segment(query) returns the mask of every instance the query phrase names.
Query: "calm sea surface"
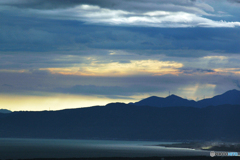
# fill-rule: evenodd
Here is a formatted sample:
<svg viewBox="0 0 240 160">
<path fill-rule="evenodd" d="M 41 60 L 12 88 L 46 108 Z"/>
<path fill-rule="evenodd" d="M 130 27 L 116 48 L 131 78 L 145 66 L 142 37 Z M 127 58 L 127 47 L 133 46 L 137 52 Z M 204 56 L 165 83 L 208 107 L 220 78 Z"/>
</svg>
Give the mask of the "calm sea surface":
<svg viewBox="0 0 240 160">
<path fill-rule="evenodd" d="M 45 139 L 21 139 L 9 138 L 0 139 L 0 159 L 7 159 L 30 158 L 69 158 L 92 157 L 141 157 L 164 156 L 191 156 L 204 155 L 209 156 L 211 152 L 207 151 L 195 150 L 191 149 L 171 148 L 155 146 L 156 145 L 170 143 L 168 142 L 160 142 L 138 141 L 117 141 L 95 140 L 67 140 Z"/>
</svg>

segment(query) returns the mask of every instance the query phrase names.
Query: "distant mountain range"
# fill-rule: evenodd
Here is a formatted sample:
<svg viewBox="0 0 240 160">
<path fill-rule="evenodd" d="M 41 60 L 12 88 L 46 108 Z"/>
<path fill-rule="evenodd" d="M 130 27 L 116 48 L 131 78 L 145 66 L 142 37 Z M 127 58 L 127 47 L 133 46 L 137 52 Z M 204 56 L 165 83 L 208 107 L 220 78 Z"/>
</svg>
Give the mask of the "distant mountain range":
<svg viewBox="0 0 240 160">
<path fill-rule="evenodd" d="M 0 109 L 0 113 L 11 113 L 11 111 L 6 109 Z"/>
<path fill-rule="evenodd" d="M 173 107 L 163 107 L 141 106 L 131 104 L 117 103 L 112 103 L 105 106 L 97 106 L 85 108 L 71 109 L 56 111 L 42 111 L 38 112 L 28 111 L 7 113 L 9 114 L 0 113 L 0 138 L 44 138 L 67 139 L 107 139 L 130 140 L 143 140 L 166 141 L 176 141 L 199 140 L 209 141 L 210 140 L 217 140 L 239 142 L 240 140 L 240 105 L 233 105 L 229 104 L 214 106 L 220 103 L 235 103 L 240 102 L 235 99 L 239 97 L 239 91 L 233 90 L 220 95 L 203 101 L 199 101 L 196 103 L 201 103 L 205 105 L 212 104 L 212 106 L 198 108 L 196 107 L 189 107 L 197 102 L 192 101 L 189 101 L 173 95 L 166 98 L 152 97 L 145 99 L 149 102 L 153 101 L 153 104 L 159 103 L 152 100 L 168 100 L 171 105 L 177 105 L 180 103 L 183 105 L 189 105 L 190 106 Z M 227 101 L 222 101 L 225 97 Z M 168 103 L 166 102 L 161 105 Z"/>
<path fill-rule="evenodd" d="M 171 95 L 165 98 L 154 96 L 147 98 L 135 103 L 129 103 L 131 104 L 139 106 L 148 106 L 161 107 L 180 106 L 188 106 L 202 108 L 202 107 L 213 106 L 228 104 L 235 105 L 240 105 L 240 91 L 236 90 L 230 90 L 221 95 L 218 95 L 212 98 L 205 99 L 198 101 L 184 99 L 175 95 Z"/>
</svg>

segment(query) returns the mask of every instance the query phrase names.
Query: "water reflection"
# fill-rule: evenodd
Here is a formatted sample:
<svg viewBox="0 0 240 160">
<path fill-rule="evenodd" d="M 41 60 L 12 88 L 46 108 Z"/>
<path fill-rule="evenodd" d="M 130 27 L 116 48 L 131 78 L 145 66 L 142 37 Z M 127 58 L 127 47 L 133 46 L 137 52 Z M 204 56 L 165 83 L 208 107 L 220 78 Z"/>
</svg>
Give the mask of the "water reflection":
<svg viewBox="0 0 240 160">
<path fill-rule="evenodd" d="M 0 158 L 3 159 L 33 158 L 69 158 L 92 157 L 142 157 L 165 156 L 197 156 L 201 155 L 210 156 L 210 151 L 204 151 L 191 149 L 175 148 L 171 148 L 156 146 L 154 145 L 170 143 L 171 142 L 159 142 L 137 141 L 116 141 L 94 140 L 66 140 L 44 139 L 0 139 Z"/>
</svg>

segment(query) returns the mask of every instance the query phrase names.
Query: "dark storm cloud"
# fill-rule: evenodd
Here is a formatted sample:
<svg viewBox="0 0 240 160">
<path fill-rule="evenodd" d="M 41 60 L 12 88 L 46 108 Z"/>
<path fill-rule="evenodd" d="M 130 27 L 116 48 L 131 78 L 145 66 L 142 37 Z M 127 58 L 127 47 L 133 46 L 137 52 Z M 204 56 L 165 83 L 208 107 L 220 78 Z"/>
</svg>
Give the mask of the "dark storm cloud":
<svg viewBox="0 0 240 160">
<path fill-rule="evenodd" d="M 2 87 L 12 88 L 14 86 L 7 84 L 3 84 Z"/>
<path fill-rule="evenodd" d="M 180 71 L 182 71 L 182 72 L 187 74 L 202 73 L 211 73 L 215 72 L 215 71 L 211 69 L 207 69 L 195 68 L 181 68 Z"/>
<path fill-rule="evenodd" d="M 119 10 L 133 11 L 138 12 L 142 12 L 158 10 L 179 11 L 185 10 L 195 12 L 204 12 L 199 9 L 203 9 L 213 11 L 212 7 L 209 6 L 205 4 L 206 5 L 195 5 L 196 1 L 194 0 L 160 0 L 162 1 L 156 0 L 137 0 L 139 1 L 131 0 L 22 0 L 20 1 L 8 1 L 2 2 L 3 4 L 10 5 L 22 8 L 46 9 L 51 9 L 70 8 L 75 6 L 84 4 L 93 5 L 99 6 L 99 7 L 112 9 Z M 194 7 L 192 8 L 186 8 L 188 7 Z"/>
<path fill-rule="evenodd" d="M 21 8 L 27 8 L 44 9 L 49 9 L 66 8 L 73 7 L 77 5 L 81 4 L 81 1 L 77 0 L 22 0 L 10 1 L 6 0 L 1 3 L 5 5 L 15 6 Z"/>
<path fill-rule="evenodd" d="M 52 68 L 71 67 L 75 64 L 81 64 L 83 63 L 87 65 L 88 64 L 92 62 L 88 60 L 85 59 L 87 58 L 82 58 L 81 56 L 77 57 L 73 57 L 66 55 L 65 57 L 64 53 L 58 53 L 60 54 L 52 53 L 38 53 L 40 52 L 34 53 L 17 53 L 7 54 L 8 52 L 3 54 L 0 54 L 0 71 L 1 69 L 20 70 L 30 70 L 30 72 L 33 70 L 37 70 L 40 68 Z M 84 55 L 90 52 L 85 51 Z M 82 52 L 78 52 L 79 55 Z M 72 54 L 76 54 L 78 53 L 74 53 Z M 91 55 L 90 53 L 89 56 Z"/>
<path fill-rule="evenodd" d="M 69 21 L 65 20 L 64 21 L 56 20 L 51 21 L 46 19 L 26 17 L 25 18 L 21 17 L 19 19 L 15 16 L 5 15 L 1 20 L 2 24 L 0 27 L 0 51 L 35 51 L 37 52 L 67 50 L 65 51 L 74 50 L 84 50 L 88 48 L 109 49 L 151 49 L 169 46 L 170 42 L 161 35 L 161 33 L 154 34 L 154 36 L 148 35 L 144 33 L 132 31 L 122 27 L 107 27 L 91 25 L 84 25 L 80 22 Z M 23 20 L 26 23 L 22 23 Z"/>
<path fill-rule="evenodd" d="M 240 0 L 228 0 L 229 2 L 236 3 L 240 3 Z"/>
<path fill-rule="evenodd" d="M 240 35 L 239 37 L 240 30 L 237 28 L 225 29 L 227 28 L 204 28 L 206 29 L 200 28 L 180 28 L 178 29 L 162 29 L 163 35 L 166 39 L 171 39 L 172 44 L 173 48 L 180 49 L 185 49 L 206 50 L 210 50 L 214 51 L 214 50 L 226 52 L 233 52 L 238 53 L 240 49 L 239 45 L 240 39 L 239 41 Z M 195 53 L 191 53 L 194 54 L 198 54 L 196 51 Z"/>
<path fill-rule="evenodd" d="M 0 18 L 1 23 L 0 30 L 0 50 L 7 52 L 15 51 L 41 52 L 46 52 L 51 51 L 60 54 L 60 51 L 65 51 L 65 54 L 84 54 L 84 50 L 88 54 L 98 54 L 96 49 L 111 50 L 123 50 L 138 54 L 164 54 L 168 56 L 181 57 L 199 57 L 206 56 L 210 51 L 215 52 L 238 53 L 240 49 L 240 32 L 238 28 L 233 28 L 229 29 L 225 28 L 162 28 L 140 27 L 126 27 L 106 26 L 90 24 L 86 24 L 82 21 L 70 20 L 64 20 L 48 19 L 48 16 L 31 16 L 29 12 L 22 14 L 22 12 L 13 9 L 8 11 L 0 11 Z M 81 1 L 75 0 L 70 1 L 62 0 L 24 0 L 20 1 L 16 0 L 7 1 L 1 1 L 1 5 L 11 5 L 21 7 L 26 10 L 26 8 L 56 9 L 76 6 L 80 4 L 86 4 L 97 5 L 106 8 L 121 9 L 126 10 L 135 9 L 140 11 L 147 10 L 151 11 L 159 5 L 163 5 L 170 4 L 173 6 L 193 6 L 199 3 L 188 0 L 176 1 L 171 1 L 167 0 L 161 1 L 152 0 L 148 1 L 140 0 L 142 1 L 109 0 L 111 1 L 104 0 L 100 1 L 96 0 L 85 0 Z M 93 52 L 89 50 L 94 49 Z M 202 6 L 197 6 L 201 8 Z"/>
<path fill-rule="evenodd" d="M 58 51 L 65 51 L 65 54 L 84 54 L 83 50 L 88 54 L 99 54 L 96 50 L 91 52 L 89 49 L 121 50 L 129 51 L 138 54 L 166 54 L 167 56 L 184 57 L 201 57 L 210 54 L 206 51 L 233 53 L 238 53 L 240 49 L 240 30 L 237 28 L 228 29 L 224 28 L 215 29 L 211 28 L 165 28 L 119 27 L 111 27 L 91 25 L 85 25 L 80 22 L 63 20 L 48 20 L 40 18 L 22 17 L 21 16 L 17 22 L 18 17 L 16 16 L 4 15 L 1 20 L 0 41 L 0 51 L 17 51 L 40 52 L 44 52 L 51 51 L 60 54 Z"/>
</svg>

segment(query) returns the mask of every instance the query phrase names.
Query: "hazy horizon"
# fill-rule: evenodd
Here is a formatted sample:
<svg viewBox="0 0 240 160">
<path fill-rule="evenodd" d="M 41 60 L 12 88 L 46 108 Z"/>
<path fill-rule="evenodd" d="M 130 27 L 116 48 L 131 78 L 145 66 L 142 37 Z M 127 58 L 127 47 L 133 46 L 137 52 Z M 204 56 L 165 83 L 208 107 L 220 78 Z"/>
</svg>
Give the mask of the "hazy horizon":
<svg viewBox="0 0 240 160">
<path fill-rule="evenodd" d="M 32 110 L 34 109 L 28 110 L 12 110 L 8 109 L 8 110 L 13 111 L 54 111 L 68 109 L 82 108 L 98 106 L 102 106 L 112 103 L 133 103 L 138 102 L 144 99 L 154 96 L 154 97 L 158 97 L 160 96 L 151 95 L 153 96 L 146 97 L 143 98 L 138 100 L 132 101 L 131 100 L 126 102 L 125 100 L 125 102 L 120 100 L 119 102 L 118 100 L 114 101 L 108 102 L 98 101 L 100 102 L 101 103 L 96 104 L 95 103 L 99 102 L 97 101 L 94 101 L 94 103 L 92 103 L 92 105 L 83 104 L 81 99 L 81 103 L 76 102 L 74 106 L 67 108 L 61 108 L 55 109 L 50 107 L 55 107 L 51 105 L 50 100 L 48 101 L 50 102 L 44 102 L 45 104 L 45 109 L 39 110 Z M 170 94 L 164 97 L 160 97 L 162 98 L 166 98 L 173 95 L 180 97 L 184 99 L 190 100 L 194 100 L 192 99 L 188 99 L 185 97 L 186 98 L 179 96 L 181 95 L 171 94 L 171 92 L 168 93 Z M 202 96 L 204 97 L 203 99 L 195 100 L 193 101 L 197 102 L 205 99 L 212 98 L 216 96 L 218 95 L 216 95 L 212 97 L 208 97 Z M 9 99 L 4 99 L 0 99 L 3 103 L 6 100 L 8 101 L 9 104 Z M 12 104 L 14 108 L 14 105 L 17 103 L 15 102 Z M 47 108 L 46 110 L 46 106 L 49 106 L 48 110 Z M 79 106 L 80 103 L 83 106 Z M 7 109 L 5 108 L 0 108 L 1 109 Z M 70 100 L 72 101 L 73 99 L 71 98 Z M 226 93 L 225 91 L 223 94 Z M 228 90 L 231 91 L 233 90 Z M 239 91 L 240 91 L 240 90 L 236 90 Z M 41 105 L 43 104 L 38 104 Z M 8 98 L 7 96 L 6 98 Z M 11 99 L 13 99 L 12 97 Z M 101 102 L 103 102 L 102 104 Z"/>
</svg>

